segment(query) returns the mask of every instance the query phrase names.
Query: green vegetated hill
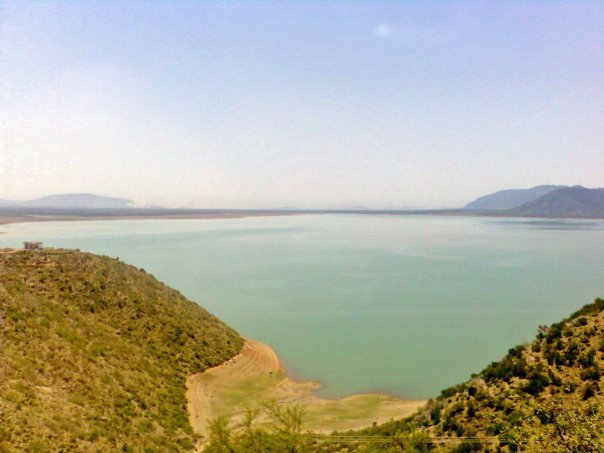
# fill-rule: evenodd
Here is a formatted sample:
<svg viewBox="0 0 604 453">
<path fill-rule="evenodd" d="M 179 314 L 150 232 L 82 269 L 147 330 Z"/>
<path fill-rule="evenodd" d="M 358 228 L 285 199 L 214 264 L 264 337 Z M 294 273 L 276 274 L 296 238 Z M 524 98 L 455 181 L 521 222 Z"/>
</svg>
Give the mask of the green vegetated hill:
<svg viewBox="0 0 604 453">
<path fill-rule="evenodd" d="M 67 250 L 17 251 L 0 250 L 0 451 L 143 451 L 180 451 L 192 448 L 196 439 L 188 423 L 185 393 L 185 377 L 228 360 L 240 350 L 243 341 L 238 334 L 202 308 L 139 269 L 110 258 Z"/>
<path fill-rule="evenodd" d="M 417 449 L 429 446 L 462 451 L 502 450 L 507 451 L 604 451 L 604 300 L 598 298 L 594 303 L 587 305 L 566 319 L 547 328 L 541 327 L 536 339 L 531 344 L 514 347 L 500 362 L 494 362 L 467 382 L 444 390 L 438 398 L 429 401 L 425 408 L 412 417 L 365 430 L 362 435 L 391 435 L 412 443 L 414 435 Z M 428 435 L 432 438 L 454 438 L 441 443 L 424 443 Z M 460 438 L 469 438 L 464 444 Z"/>
</svg>

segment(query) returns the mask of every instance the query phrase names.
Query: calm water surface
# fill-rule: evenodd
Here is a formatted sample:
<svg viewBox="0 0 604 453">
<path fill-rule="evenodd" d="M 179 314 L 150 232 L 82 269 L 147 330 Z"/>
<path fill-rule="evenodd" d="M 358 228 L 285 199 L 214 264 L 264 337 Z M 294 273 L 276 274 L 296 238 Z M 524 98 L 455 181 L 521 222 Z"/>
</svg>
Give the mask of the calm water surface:
<svg viewBox="0 0 604 453">
<path fill-rule="evenodd" d="M 150 220 L 30 223 L 0 226 L 0 246 L 19 246 L 23 240 L 43 240 L 47 246 L 75 248 L 116 257 L 146 270 L 220 317 L 242 334 L 273 345 L 292 374 L 301 378 L 323 382 L 323 395 L 334 397 L 356 392 L 387 391 L 406 398 L 434 397 L 444 388 L 464 380 L 504 354 L 513 345 L 533 339 L 538 325 L 555 322 L 598 296 L 604 296 L 604 222 L 594 221 L 562 221 L 414 216 L 308 215 L 304 216 L 203 220 Z"/>
</svg>

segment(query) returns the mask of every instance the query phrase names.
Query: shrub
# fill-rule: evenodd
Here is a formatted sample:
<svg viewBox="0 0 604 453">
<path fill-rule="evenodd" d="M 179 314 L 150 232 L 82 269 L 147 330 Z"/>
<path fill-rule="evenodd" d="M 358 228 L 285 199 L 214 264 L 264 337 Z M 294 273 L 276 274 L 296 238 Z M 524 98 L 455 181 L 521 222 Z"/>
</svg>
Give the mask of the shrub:
<svg viewBox="0 0 604 453">
<path fill-rule="evenodd" d="M 441 411 L 442 407 L 439 403 L 435 403 L 430 410 L 430 418 L 433 424 L 435 424 L 435 425 L 439 423 L 441 419 Z"/>
<path fill-rule="evenodd" d="M 587 368 L 593 366 L 596 353 L 597 352 L 593 349 L 589 349 L 587 352 L 580 357 L 578 362 L 582 367 Z"/>
<path fill-rule="evenodd" d="M 596 382 L 600 380 L 601 374 L 600 370 L 597 366 L 593 366 L 593 367 L 587 369 L 581 372 L 581 379 L 585 381 L 588 380 L 596 381 Z"/>
<path fill-rule="evenodd" d="M 587 383 L 583 388 L 582 393 L 581 391 L 581 396 L 583 400 L 586 400 L 596 395 L 598 388 L 597 384 L 593 383 Z"/>
<path fill-rule="evenodd" d="M 534 371 L 528 374 L 528 383 L 523 386 L 522 390 L 532 395 L 536 395 L 542 392 L 545 387 L 550 383 L 549 377 L 545 375 L 536 371 Z"/>
</svg>

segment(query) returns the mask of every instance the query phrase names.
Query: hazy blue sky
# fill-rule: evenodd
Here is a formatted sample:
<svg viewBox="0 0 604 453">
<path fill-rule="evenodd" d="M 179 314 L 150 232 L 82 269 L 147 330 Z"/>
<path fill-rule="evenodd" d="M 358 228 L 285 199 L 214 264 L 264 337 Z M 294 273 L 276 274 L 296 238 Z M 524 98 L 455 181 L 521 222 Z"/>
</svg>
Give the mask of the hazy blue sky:
<svg viewBox="0 0 604 453">
<path fill-rule="evenodd" d="M 604 1 L 557 1 L 379 2 L 369 1 L 259 2 L 147 1 L 0 1 L 0 113 L 1 117 L 0 198 L 30 198 L 54 193 L 87 192 L 131 198 L 140 203 L 202 207 L 444 207 L 457 206 L 489 191 L 547 183 L 604 186 Z"/>
</svg>

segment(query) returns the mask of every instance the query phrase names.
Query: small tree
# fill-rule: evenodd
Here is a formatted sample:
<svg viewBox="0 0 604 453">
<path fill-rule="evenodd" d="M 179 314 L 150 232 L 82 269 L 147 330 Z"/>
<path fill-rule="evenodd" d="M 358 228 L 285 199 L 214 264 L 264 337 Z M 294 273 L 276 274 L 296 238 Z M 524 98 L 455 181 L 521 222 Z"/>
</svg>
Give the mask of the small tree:
<svg viewBox="0 0 604 453">
<path fill-rule="evenodd" d="M 278 439 L 283 443 L 284 451 L 293 453 L 303 451 L 304 441 L 302 434 L 303 421 L 305 413 L 304 409 L 300 404 L 286 405 L 279 405 L 274 401 L 263 404 L 271 420 L 271 430 L 276 434 Z"/>
<path fill-rule="evenodd" d="M 210 431 L 210 445 L 204 450 L 210 453 L 233 453 L 236 451 L 233 446 L 231 437 L 232 433 L 229 427 L 228 419 L 225 417 L 219 417 L 210 421 L 209 425 Z"/>
<path fill-rule="evenodd" d="M 242 423 L 232 431 L 229 427 L 227 418 L 217 418 L 210 423 L 211 432 L 209 445 L 205 448 L 203 452 L 216 453 L 265 453 L 280 452 L 299 453 L 308 451 L 307 442 L 302 433 L 304 411 L 301 405 L 278 405 L 275 401 L 263 404 L 262 408 L 248 408 L 244 414 Z"/>
</svg>

